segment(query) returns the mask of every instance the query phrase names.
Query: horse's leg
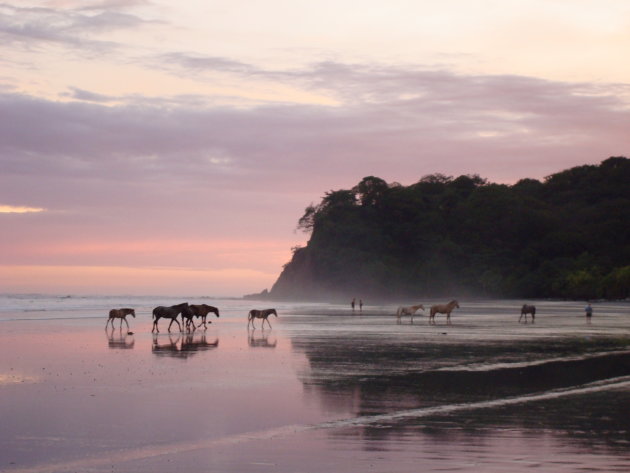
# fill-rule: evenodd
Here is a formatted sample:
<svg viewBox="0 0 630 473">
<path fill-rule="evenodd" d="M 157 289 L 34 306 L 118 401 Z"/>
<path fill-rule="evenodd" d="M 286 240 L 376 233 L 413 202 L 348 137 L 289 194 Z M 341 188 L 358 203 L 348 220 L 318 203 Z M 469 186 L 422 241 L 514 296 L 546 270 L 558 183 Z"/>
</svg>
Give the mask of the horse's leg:
<svg viewBox="0 0 630 473">
<path fill-rule="evenodd" d="M 153 323 L 152 333 L 153 333 L 155 329 L 157 331 L 154 333 L 159 333 L 158 322 L 159 319 L 160 318 L 156 317 Z"/>
<path fill-rule="evenodd" d="M 126 317 L 121 320 L 124 320 L 127 326 L 127 330 L 129 331 L 130 329 L 128 322 L 126 319 Z M 122 327 L 122 323 L 121 321 L 121 325 Z"/>
<path fill-rule="evenodd" d="M 183 331 L 181 325 L 177 319 L 177 317 L 173 317 L 175 318 L 172 318 L 168 328 L 169 333 L 171 332 L 170 328 L 171 328 L 173 322 L 177 323 L 180 333 Z"/>
<path fill-rule="evenodd" d="M 268 318 L 263 319 L 266 321 L 270 328 L 272 328 L 272 327 L 268 319 Z"/>
</svg>

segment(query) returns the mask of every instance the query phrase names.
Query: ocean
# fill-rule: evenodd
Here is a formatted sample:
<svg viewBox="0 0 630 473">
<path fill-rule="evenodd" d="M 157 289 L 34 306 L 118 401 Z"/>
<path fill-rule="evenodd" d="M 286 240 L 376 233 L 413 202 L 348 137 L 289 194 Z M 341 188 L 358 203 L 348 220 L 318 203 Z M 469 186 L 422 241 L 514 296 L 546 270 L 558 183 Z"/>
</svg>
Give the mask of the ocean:
<svg viewBox="0 0 630 473">
<path fill-rule="evenodd" d="M 406 305 L 422 303 L 428 309 L 396 323 L 396 306 L 366 303 L 361 312 L 347 304 L 257 301 L 217 298 L 130 296 L 4 295 L 0 295 L 0 472 L 124 471 L 129 472 L 196 471 L 283 472 L 531 471 L 628 471 L 630 464 L 630 304 L 626 302 L 595 302 L 592 321 L 584 317 L 584 302 L 493 300 L 460 300 L 449 326 L 441 314 L 432 325 L 425 314 L 435 300 L 401 301 Z M 161 319 L 158 333 L 152 333 L 152 307 L 185 302 L 218 306 L 221 316 L 210 315 L 208 328 L 184 334 Z M 279 316 L 270 318 L 271 327 L 247 328 L 249 309 L 275 307 Z M 128 317 L 130 326 L 104 327 L 110 308 L 134 307 L 137 317 Z M 536 323 L 518 321 L 523 302 L 537 305 Z"/>
</svg>

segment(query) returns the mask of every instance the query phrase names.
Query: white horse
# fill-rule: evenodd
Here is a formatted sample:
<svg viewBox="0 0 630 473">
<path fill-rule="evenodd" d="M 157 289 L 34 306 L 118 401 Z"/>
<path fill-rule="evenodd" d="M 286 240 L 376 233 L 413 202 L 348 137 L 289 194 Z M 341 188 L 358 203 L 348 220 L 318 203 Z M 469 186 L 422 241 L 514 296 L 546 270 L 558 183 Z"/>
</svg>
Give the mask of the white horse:
<svg viewBox="0 0 630 473">
<path fill-rule="evenodd" d="M 417 305 L 405 307 L 402 306 L 398 308 L 396 313 L 397 319 L 397 323 L 401 323 L 401 317 L 404 315 L 410 315 L 411 317 L 411 323 L 413 323 L 413 319 L 414 315 L 419 309 L 424 310 L 424 308 L 422 304 L 418 304 L 420 305 Z"/>
</svg>

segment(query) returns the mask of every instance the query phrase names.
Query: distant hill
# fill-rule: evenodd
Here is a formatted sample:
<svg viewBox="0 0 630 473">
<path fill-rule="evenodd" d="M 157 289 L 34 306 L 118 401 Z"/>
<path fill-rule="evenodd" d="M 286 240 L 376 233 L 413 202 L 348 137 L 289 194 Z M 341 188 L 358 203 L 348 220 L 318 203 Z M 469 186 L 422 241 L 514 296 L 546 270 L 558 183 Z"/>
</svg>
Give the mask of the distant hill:
<svg viewBox="0 0 630 473">
<path fill-rule="evenodd" d="M 463 175 L 456 178 L 439 174 L 429 175 L 408 186 L 387 182 L 375 176 L 366 177 L 353 188 L 327 192 L 319 204 L 308 206 L 297 227 L 312 234 L 305 248 L 297 248 L 270 291 L 262 295 L 272 299 L 332 299 L 358 297 L 371 301 L 419 297 L 491 297 L 617 299 L 630 297 L 630 160 L 623 157 L 611 157 L 600 164 L 575 167 L 549 176 L 543 180 L 523 179 L 513 185 L 493 184 L 477 175 Z"/>
</svg>

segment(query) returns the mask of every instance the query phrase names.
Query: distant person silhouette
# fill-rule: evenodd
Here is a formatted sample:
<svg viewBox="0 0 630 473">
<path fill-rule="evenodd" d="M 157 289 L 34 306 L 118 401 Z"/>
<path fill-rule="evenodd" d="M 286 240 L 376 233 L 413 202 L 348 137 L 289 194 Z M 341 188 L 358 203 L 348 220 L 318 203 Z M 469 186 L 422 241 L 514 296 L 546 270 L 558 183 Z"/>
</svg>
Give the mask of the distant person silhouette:
<svg viewBox="0 0 630 473">
<path fill-rule="evenodd" d="M 351 306 L 353 313 L 355 309 L 355 307 L 356 300 L 354 297 L 351 302 Z"/>
<path fill-rule="evenodd" d="M 360 312 L 362 312 L 363 302 L 361 298 L 359 301 L 359 306 Z"/>
<path fill-rule="evenodd" d="M 590 303 L 588 303 L 584 310 L 585 310 L 585 312 L 587 324 L 590 324 L 591 322 L 591 318 L 593 313 L 593 309 Z"/>
</svg>

